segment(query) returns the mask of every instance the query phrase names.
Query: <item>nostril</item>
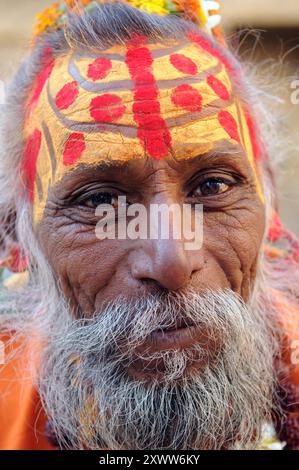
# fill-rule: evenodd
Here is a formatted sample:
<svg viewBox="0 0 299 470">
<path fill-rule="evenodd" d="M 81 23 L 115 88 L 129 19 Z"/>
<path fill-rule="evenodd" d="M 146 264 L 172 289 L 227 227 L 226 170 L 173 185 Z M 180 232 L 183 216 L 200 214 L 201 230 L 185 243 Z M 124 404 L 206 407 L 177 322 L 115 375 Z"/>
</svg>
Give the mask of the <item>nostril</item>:
<svg viewBox="0 0 299 470">
<path fill-rule="evenodd" d="M 185 251 L 179 241 L 159 240 L 153 240 L 144 247 L 131 253 L 130 260 L 132 278 L 142 284 L 155 289 L 167 291 L 177 291 L 187 286 L 190 282 L 192 274 L 195 270 L 195 264 L 199 263 L 193 259 L 190 254 Z"/>
</svg>

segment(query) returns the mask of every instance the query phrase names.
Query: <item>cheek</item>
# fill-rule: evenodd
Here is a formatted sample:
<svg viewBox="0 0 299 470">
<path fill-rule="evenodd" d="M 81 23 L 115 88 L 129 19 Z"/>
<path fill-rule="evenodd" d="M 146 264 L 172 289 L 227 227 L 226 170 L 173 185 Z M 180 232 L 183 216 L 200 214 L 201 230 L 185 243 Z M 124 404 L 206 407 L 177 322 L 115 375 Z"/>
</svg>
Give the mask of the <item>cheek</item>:
<svg viewBox="0 0 299 470">
<path fill-rule="evenodd" d="M 110 291 L 112 286 L 117 286 L 119 290 L 113 295 L 120 295 L 121 280 L 125 278 L 118 273 L 123 268 L 127 248 L 124 241 L 110 240 L 97 240 L 95 233 L 95 227 L 80 227 L 76 224 L 65 223 L 61 220 L 50 221 L 46 219 L 41 225 L 39 231 L 39 239 L 43 250 L 55 273 L 65 296 L 74 308 L 79 305 L 86 315 L 92 314 L 94 310 L 97 296 L 99 292 L 105 292 L 105 288 Z M 103 293 L 103 301 L 108 300 Z"/>
<path fill-rule="evenodd" d="M 222 279 L 220 287 L 226 286 L 242 296 L 244 300 L 248 300 L 249 295 L 254 283 L 256 272 L 258 257 L 260 252 L 265 226 L 264 208 L 258 200 L 255 204 L 251 204 L 248 208 L 236 209 L 220 213 L 206 213 L 204 221 L 204 245 L 206 256 L 206 265 L 212 267 L 214 274 L 213 280 Z M 225 278 L 226 282 L 222 282 Z"/>
</svg>

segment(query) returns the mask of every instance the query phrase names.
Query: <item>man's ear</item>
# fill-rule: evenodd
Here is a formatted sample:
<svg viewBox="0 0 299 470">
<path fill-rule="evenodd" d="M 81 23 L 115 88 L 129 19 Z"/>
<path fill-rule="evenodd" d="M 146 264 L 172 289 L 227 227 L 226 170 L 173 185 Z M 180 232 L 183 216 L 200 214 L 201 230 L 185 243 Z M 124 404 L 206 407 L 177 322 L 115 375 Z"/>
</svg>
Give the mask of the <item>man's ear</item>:
<svg viewBox="0 0 299 470">
<path fill-rule="evenodd" d="M 26 259 L 23 253 L 22 254 L 22 249 L 18 241 L 16 233 L 15 225 L 16 221 L 16 211 L 10 211 L 9 213 L 3 214 L 0 213 L 0 268 L 5 268 L 13 272 L 23 272 L 26 268 Z"/>
</svg>

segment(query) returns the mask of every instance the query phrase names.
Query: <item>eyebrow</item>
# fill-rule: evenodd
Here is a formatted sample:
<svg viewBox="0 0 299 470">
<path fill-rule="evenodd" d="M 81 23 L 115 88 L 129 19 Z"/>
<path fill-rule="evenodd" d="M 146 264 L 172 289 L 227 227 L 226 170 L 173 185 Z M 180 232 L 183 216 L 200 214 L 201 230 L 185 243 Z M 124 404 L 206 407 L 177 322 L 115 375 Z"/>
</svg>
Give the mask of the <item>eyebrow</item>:
<svg viewBox="0 0 299 470">
<path fill-rule="evenodd" d="M 236 143 L 232 143 L 224 139 L 217 144 L 214 148 L 207 152 L 195 155 L 194 157 L 181 158 L 177 159 L 173 158 L 173 162 L 177 165 L 188 165 L 196 167 L 200 166 L 215 165 L 216 163 L 223 164 L 236 164 L 247 159 L 247 155 L 241 144 Z M 84 175 L 87 177 L 90 175 L 103 174 L 114 171 L 120 172 L 120 170 L 127 171 L 134 161 L 144 161 L 144 163 L 151 160 L 149 156 L 148 159 L 135 159 L 133 158 L 129 160 L 118 159 L 106 160 L 100 160 L 96 163 L 92 164 L 82 163 L 70 170 L 70 172 L 64 176 L 71 178 Z"/>
<path fill-rule="evenodd" d="M 232 143 L 226 140 L 221 140 L 223 141 L 218 142 L 216 146 L 209 151 L 204 153 L 204 154 L 196 156 L 195 158 L 205 157 L 206 158 L 210 158 L 217 157 L 222 155 L 229 156 L 237 155 L 238 156 L 247 157 L 247 155 L 242 145 L 238 143 Z"/>
<path fill-rule="evenodd" d="M 100 160 L 96 163 L 92 164 L 84 163 L 82 163 L 78 165 L 74 168 L 69 171 L 68 175 L 71 176 L 75 176 L 76 174 L 80 174 L 83 172 L 104 172 L 107 170 L 120 169 L 127 168 L 129 165 L 130 160 L 112 159 L 114 160 Z"/>
<path fill-rule="evenodd" d="M 197 154 L 193 157 L 180 158 L 175 160 L 178 164 L 180 163 L 192 165 L 196 165 L 200 164 L 204 166 L 216 164 L 217 162 L 222 163 L 237 164 L 243 162 L 249 162 L 247 153 L 241 144 L 237 143 L 232 143 L 226 140 L 222 140 L 215 147 L 208 151 L 200 154 Z"/>
</svg>

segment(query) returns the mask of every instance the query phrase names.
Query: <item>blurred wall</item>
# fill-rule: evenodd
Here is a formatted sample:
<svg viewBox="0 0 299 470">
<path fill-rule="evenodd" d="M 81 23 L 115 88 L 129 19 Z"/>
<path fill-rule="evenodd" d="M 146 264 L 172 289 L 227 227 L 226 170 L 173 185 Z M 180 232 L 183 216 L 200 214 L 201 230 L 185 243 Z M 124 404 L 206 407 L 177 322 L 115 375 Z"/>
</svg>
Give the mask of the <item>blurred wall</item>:
<svg viewBox="0 0 299 470">
<path fill-rule="evenodd" d="M 222 0 L 223 16 L 223 23 L 228 34 L 232 33 L 242 27 L 261 28 L 259 46 L 250 35 L 245 35 L 241 42 L 241 56 L 245 58 L 248 53 L 251 60 L 261 61 L 271 57 L 278 61 L 284 54 L 283 75 L 296 74 L 299 81 L 299 0 L 249 0 L 245 1 L 227 0 Z M 11 75 L 27 46 L 31 31 L 34 24 L 34 15 L 51 4 L 51 0 L 0 0 L 0 79 L 7 80 Z M 277 172 L 277 181 L 279 193 L 279 201 L 282 217 L 289 227 L 299 234 L 299 149 L 299 109 L 299 105 L 293 105 L 290 100 L 291 90 L 290 81 L 286 80 L 285 85 L 280 91 L 281 101 L 280 105 L 291 131 L 288 146 L 292 147 L 291 159 L 280 166 Z M 276 81 L 282 77 L 274 76 L 271 70 L 269 85 L 273 84 L 273 90 L 276 89 Z"/>
</svg>

